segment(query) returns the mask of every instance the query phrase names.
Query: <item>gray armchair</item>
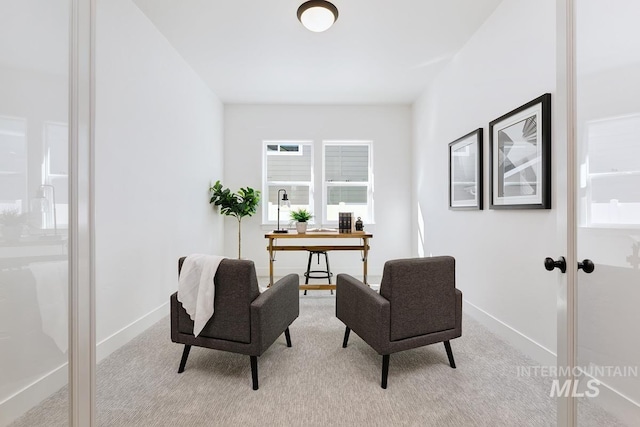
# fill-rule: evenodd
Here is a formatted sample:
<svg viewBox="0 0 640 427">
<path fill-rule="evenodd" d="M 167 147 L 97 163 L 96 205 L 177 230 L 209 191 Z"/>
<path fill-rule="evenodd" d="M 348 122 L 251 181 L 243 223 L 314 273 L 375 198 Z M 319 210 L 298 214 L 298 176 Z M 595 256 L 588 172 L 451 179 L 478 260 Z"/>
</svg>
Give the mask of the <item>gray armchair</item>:
<svg viewBox="0 0 640 427">
<path fill-rule="evenodd" d="M 258 390 L 257 357 L 263 354 L 280 335 L 285 332 L 287 346 L 291 347 L 289 325 L 299 316 L 299 276 L 292 273 L 278 281 L 268 290 L 260 295 L 254 263 L 248 260 L 224 259 L 219 266 L 214 279 L 215 287 L 214 314 L 197 338 L 193 334 L 193 322 L 177 298 L 177 292 L 170 296 L 171 320 L 171 338 L 173 342 L 185 344 L 178 372 L 183 373 L 191 346 L 196 346 L 250 355 L 253 389 Z M 180 274 L 185 257 L 179 259 L 178 270 Z"/>
<path fill-rule="evenodd" d="M 336 315 L 346 326 L 343 345 L 346 348 L 351 329 L 383 357 L 381 386 L 386 390 L 390 354 L 443 341 L 451 368 L 456 368 L 449 340 L 461 337 L 462 307 L 462 293 L 455 288 L 455 259 L 449 256 L 394 260 L 385 263 L 379 294 L 352 276 L 341 274 L 337 276 L 336 307 Z"/>
</svg>

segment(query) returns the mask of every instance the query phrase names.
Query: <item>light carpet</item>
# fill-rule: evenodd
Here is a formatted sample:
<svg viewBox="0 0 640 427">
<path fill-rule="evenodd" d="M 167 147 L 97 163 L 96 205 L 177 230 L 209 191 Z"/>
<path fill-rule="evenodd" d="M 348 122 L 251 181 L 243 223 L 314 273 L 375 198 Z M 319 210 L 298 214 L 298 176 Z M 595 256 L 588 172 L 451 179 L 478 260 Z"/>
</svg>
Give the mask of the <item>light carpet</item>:
<svg viewBox="0 0 640 427">
<path fill-rule="evenodd" d="M 463 320 L 463 336 L 451 342 L 457 369 L 450 369 L 443 343 L 391 355 L 388 390 L 380 389 L 381 357 L 352 332 L 347 349 L 341 348 L 345 325 L 335 318 L 335 297 L 318 292 L 300 298 L 300 316 L 290 327 L 293 348 L 287 348 L 283 335 L 258 359 L 260 390 L 252 391 L 249 357 L 225 352 L 193 347 L 184 374 L 176 374 L 183 346 L 170 342 L 170 321 L 167 317 L 114 353 L 97 367 L 97 419 L 100 426 L 549 426 L 556 425 L 556 401 L 549 396 L 552 378 L 518 376 L 518 367 L 538 365 L 489 332 L 486 328 L 467 316 Z M 13 426 L 67 426 L 67 391 L 66 387 L 16 421 Z M 607 414 L 595 408 L 588 408 L 590 425 L 617 425 Z"/>
</svg>

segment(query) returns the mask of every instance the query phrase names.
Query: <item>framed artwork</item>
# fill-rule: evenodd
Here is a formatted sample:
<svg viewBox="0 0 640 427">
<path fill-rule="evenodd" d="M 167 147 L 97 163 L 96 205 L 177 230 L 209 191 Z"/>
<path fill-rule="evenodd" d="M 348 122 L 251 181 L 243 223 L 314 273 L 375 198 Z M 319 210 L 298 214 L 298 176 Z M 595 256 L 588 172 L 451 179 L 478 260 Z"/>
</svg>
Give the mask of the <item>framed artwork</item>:
<svg viewBox="0 0 640 427">
<path fill-rule="evenodd" d="M 454 210 L 463 209 L 482 210 L 483 190 L 482 182 L 483 172 L 482 166 L 483 140 L 483 129 L 479 128 L 460 138 L 454 141 L 449 144 L 449 208 Z"/>
<path fill-rule="evenodd" d="M 551 209 L 551 95 L 547 93 L 490 122 L 489 128 L 490 138 L 490 174 L 491 190 L 490 209 Z"/>
</svg>

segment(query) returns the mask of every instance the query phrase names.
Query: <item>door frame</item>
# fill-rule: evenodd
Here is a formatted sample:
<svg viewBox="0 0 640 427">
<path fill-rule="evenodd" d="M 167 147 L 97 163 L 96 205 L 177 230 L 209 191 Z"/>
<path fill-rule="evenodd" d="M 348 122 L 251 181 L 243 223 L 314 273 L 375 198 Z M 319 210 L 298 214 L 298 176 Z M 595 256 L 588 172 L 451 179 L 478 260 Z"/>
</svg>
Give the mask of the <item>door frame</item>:
<svg viewBox="0 0 640 427">
<path fill-rule="evenodd" d="M 576 364 L 577 308 L 576 276 L 577 272 L 576 171 L 576 148 L 576 89 L 575 8 L 574 0 L 556 0 L 556 94 L 554 136 L 556 147 L 554 154 L 556 161 L 556 180 L 558 184 L 558 193 L 556 197 L 558 209 L 557 216 L 560 254 L 564 252 L 567 264 L 566 274 L 558 274 L 557 313 L 557 356 L 558 378 L 561 385 L 568 381 L 572 384 L 578 379 L 573 375 Z M 569 394 L 557 397 L 557 426 L 572 427 L 577 425 L 577 400 Z M 565 200 L 560 201 L 558 195 L 566 195 Z"/>
<path fill-rule="evenodd" d="M 69 426 L 95 426 L 95 372 L 96 368 L 94 250 L 94 200 L 93 196 L 94 114 L 94 104 L 95 0 L 70 0 L 69 45 L 69 241 Z"/>
<path fill-rule="evenodd" d="M 95 315 L 93 158 L 94 150 L 94 124 L 95 16 L 96 0 L 70 0 L 69 113 L 70 214 L 69 225 L 69 273 L 70 281 L 69 304 L 69 336 L 70 340 L 69 361 L 69 425 L 74 426 L 95 426 L 95 372 L 96 368 Z M 556 196 L 559 238 L 558 246 L 565 255 L 568 266 L 567 274 L 559 277 L 557 321 L 557 364 L 567 376 L 558 376 L 560 381 L 575 380 L 572 374 L 576 358 L 576 204 L 575 191 L 576 169 L 576 152 L 575 27 L 575 13 L 574 0 L 556 0 L 556 63 L 557 79 L 554 112 L 555 167 L 558 190 Z M 557 425 L 562 426 L 575 426 L 577 421 L 576 399 L 569 396 L 557 398 Z M 566 194 L 566 205 L 559 199 L 558 194 Z"/>
</svg>

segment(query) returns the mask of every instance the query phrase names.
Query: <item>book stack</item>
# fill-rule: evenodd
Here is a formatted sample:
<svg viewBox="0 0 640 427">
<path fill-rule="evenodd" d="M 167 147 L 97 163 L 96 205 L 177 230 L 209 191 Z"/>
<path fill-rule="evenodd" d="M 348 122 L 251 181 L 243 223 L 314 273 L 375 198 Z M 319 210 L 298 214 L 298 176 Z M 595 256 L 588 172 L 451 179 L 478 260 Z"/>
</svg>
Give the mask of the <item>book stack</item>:
<svg viewBox="0 0 640 427">
<path fill-rule="evenodd" d="M 354 225 L 353 216 L 353 212 L 339 212 L 338 229 L 339 233 L 352 233 Z"/>
</svg>

